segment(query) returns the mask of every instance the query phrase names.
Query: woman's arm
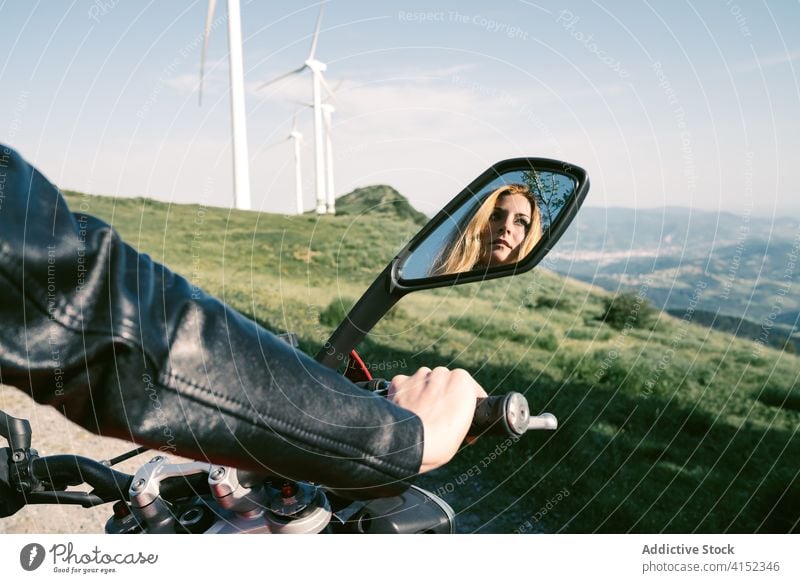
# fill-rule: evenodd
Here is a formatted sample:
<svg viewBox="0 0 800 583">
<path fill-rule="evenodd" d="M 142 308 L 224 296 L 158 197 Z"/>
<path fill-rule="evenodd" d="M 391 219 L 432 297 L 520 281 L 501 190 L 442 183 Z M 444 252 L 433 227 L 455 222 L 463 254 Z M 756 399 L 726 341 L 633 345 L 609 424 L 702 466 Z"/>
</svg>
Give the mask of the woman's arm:
<svg viewBox="0 0 800 583">
<path fill-rule="evenodd" d="M 192 287 L 186 280 L 125 244 L 109 226 L 92 217 L 70 212 L 58 190 L 16 153 L 0 145 L 0 280 L 4 292 L 0 307 L 0 381 L 19 387 L 39 402 L 51 404 L 75 422 L 99 434 L 118 437 L 185 456 L 322 483 L 355 496 L 396 494 L 419 471 L 423 456 L 423 423 L 417 415 L 385 399 L 366 393 L 212 297 Z M 464 437 L 453 434 L 449 440 L 457 444 Z M 437 454 L 436 466 L 448 461 Z M 437 419 L 437 436 L 444 422 Z"/>
</svg>

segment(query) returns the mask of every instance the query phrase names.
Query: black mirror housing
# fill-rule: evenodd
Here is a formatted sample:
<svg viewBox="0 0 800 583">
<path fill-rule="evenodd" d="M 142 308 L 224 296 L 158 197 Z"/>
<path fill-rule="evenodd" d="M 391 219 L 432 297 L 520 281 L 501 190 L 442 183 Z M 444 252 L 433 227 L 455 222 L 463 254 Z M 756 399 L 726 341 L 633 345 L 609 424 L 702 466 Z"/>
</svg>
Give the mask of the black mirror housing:
<svg viewBox="0 0 800 583">
<path fill-rule="evenodd" d="M 392 263 L 392 286 L 405 293 L 426 289 L 492 279 L 525 273 L 537 265 L 553 247 L 571 222 L 583 202 L 589 187 L 588 175 L 582 168 L 555 160 L 540 158 L 518 158 L 499 162 L 488 169 L 472 182 L 437 214 L 398 254 Z M 480 199 L 480 193 L 502 181 L 508 176 L 527 175 L 540 175 L 545 173 L 567 177 L 572 183 L 572 191 L 559 197 L 559 208 L 556 216 L 544 221 L 541 238 L 534 248 L 523 259 L 504 265 L 491 265 L 472 270 L 438 275 L 434 274 L 417 277 L 404 277 L 403 268 L 409 260 L 431 236 L 458 215 L 460 210 Z M 544 207 L 541 193 L 536 195 L 539 207 Z"/>
</svg>

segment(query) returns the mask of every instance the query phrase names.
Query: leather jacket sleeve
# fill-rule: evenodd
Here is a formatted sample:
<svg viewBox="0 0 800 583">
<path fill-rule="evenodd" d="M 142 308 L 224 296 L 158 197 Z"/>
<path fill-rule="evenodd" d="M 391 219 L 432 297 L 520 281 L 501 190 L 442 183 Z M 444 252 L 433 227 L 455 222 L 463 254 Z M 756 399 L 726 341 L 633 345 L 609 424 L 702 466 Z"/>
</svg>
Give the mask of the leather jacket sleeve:
<svg viewBox="0 0 800 583">
<path fill-rule="evenodd" d="M 38 402 L 53 405 L 73 421 L 98 434 L 117 437 L 192 458 L 324 484 L 351 497 L 387 496 L 404 490 L 421 465 L 423 434 L 421 420 L 413 413 L 360 389 L 214 298 L 190 285 L 185 279 L 125 244 L 107 224 L 76 209 L 71 214 L 58 190 L 13 151 L 0 145 L 0 283 L 3 289 L 0 304 L 0 381 L 28 392 Z"/>
</svg>

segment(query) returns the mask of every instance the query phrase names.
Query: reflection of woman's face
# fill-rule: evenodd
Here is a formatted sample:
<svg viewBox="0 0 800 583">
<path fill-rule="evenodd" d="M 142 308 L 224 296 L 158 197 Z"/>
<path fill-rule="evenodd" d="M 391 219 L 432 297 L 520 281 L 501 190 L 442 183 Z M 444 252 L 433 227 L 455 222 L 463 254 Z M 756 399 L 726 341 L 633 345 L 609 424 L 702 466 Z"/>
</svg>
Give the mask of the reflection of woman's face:
<svg viewBox="0 0 800 583">
<path fill-rule="evenodd" d="M 498 198 L 487 225 L 481 233 L 482 253 L 480 263 L 486 265 L 500 265 L 513 262 L 518 260 L 519 247 L 524 240 L 531 223 L 531 204 L 525 196 L 517 194 L 506 194 Z"/>
</svg>

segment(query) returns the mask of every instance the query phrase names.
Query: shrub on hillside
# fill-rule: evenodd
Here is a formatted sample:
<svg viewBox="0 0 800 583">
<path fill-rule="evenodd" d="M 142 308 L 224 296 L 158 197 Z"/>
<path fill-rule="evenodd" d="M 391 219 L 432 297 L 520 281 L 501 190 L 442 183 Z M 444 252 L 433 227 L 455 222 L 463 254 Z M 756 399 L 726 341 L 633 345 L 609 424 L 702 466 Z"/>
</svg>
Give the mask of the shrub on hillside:
<svg viewBox="0 0 800 583">
<path fill-rule="evenodd" d="M 603 312 L 599 318 L 602 321 L 619 330 L 627 328 L 645 328 L 651 325 L 657 317 L 658 311 L 645 299 L 631 293 L 625 292 L 610 298 L 604 298 L 604 307 Z"/>
<path fill-rule="evenodd" d="M 535 307 L 540 308 L 544 308 L 555 309 L 563 311 L 574 311 L 577 307 L 575 300 L 566 293 L 562 293 L 557 295 L 552 295 L 544 294 L 536 298 Z"/>
</svg>

